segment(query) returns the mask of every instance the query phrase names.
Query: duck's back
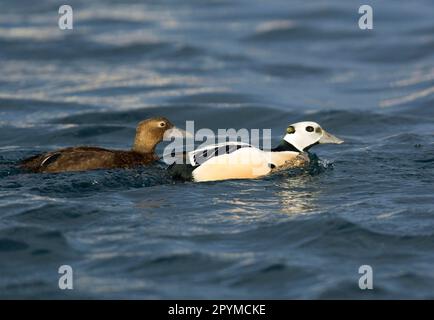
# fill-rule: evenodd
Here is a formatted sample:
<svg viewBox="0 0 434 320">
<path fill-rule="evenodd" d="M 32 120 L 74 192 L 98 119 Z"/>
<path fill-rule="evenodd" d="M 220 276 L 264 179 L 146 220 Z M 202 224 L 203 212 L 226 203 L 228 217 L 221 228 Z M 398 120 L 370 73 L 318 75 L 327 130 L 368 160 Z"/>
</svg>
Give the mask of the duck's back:
<svg viewBox="0 0 434 320">
<path fill-rule="evenodd" d="M 123 168 L 129 168 L 150 163 L 156 160 L 154 154 L 144 154 L 132 151 L 127 151 L 111 150 L 95 147 L 71 147 L 31 157 L 22 162 L 22 168 L 35 172 L 56 172 L 79 171 L 98 169 Z"/>
</svg>

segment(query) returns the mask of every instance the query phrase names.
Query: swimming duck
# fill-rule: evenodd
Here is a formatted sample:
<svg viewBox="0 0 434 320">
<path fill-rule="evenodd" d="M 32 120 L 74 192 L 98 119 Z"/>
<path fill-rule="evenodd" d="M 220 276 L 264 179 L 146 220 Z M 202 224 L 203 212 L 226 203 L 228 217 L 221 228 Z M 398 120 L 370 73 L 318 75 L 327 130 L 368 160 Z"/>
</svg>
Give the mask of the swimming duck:
<svg viewBox="0 0 434 320">
<path fill-rule="evenodd" d="M 96 147 L 91 147 L 83 146 L 66 148 L 34 156 L 22 161 L 21 168 L 34 172 L 40 173 L 45 172 L 54 173 L 72 171 L 81 171 L 97 169 L 126 168 L 130 168 L 144 165 L 148 165 L 159 159 L 155 152 L 156 145 L 163 140 L 166 135 L 176 134 L 176 130 L 182 131 L 174 126 L 169 120 L 163 117 L 155 117 L 140 122 L 137 127 L 134 143 L 131 150 L 112 150 Z"/>
<path fill-rule="evenodd" d="M 307 121 L 293 124 L 287 127 L 285 134 L 278 146 L 268 151 L 261 150 L 249 144 L 240 142 L 228 142 L 220 144 L 210 145 L 185 154 L 189 163 L 185 164 L 174 164 L 169 167 L 169 171 L 175 179 L 192 180 L 197 182 L 222 180 L 231 179 L 250 179 L 260 177 L 266 175 L 275 170 L 305 166 L 309 162 L 309 158 L 306 153 L 313 145 L 330 143 L 335 144 L 340 144 L 344 141 L 323 130 L 320 125 L 314 122 Z"/>
</svg>

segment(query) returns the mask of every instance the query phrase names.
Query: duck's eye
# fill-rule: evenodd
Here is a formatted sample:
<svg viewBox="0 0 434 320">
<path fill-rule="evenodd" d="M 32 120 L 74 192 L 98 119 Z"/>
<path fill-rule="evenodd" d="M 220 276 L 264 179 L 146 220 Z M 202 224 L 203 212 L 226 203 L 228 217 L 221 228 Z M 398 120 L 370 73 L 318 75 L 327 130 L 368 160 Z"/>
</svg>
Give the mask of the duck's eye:
<svg viewBox="0 0 434 320">
<path fill-rule="evenodd" d="M 166 123 L 164 122 L 160 122 L 159 125 L 161 127 L 165 127 L 166 125 Z"/>
<path fill-rule="evenodd" d="M 313 132 L 314 130 L 315 129 L 311 126 L 307 126 L 306 129 L 307 132 Z"/>
<path fill-rule="evenodd" d="M 295 128 L 293 126 L 289 126 L 286 131 L 288 134 L 292 134 L 295 133 Z"/>
</svg>

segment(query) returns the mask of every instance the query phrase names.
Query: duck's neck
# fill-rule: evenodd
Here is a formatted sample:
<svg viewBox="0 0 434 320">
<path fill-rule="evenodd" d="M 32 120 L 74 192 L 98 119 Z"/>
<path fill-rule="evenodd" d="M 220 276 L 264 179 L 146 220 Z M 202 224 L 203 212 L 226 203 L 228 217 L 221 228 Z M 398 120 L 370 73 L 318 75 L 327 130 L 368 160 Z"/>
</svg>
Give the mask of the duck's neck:
<svg viewBox="0 0 434 320">
<path fill-rule="evenodd" d="M 138 153 L 144 154 L 148 154 L 156 152 L 155 151 L 155 147 L 153 148 L 145 147 L 141 145 L 138 146 L 134 145 L 132 149 L 134 151 Z"/>
<path fill-rule="evenodd" d="M 298 152 L 302 152 L 299 150 L 291 144 L 286 141 L 282 139 L 279 144 L 279 145 L 272 149 L 270 150 L 273 152 L 280 152 L 287 151 Z"/>
<path fill-rule="evenodd" d="M 132 150 L 139 153 L 144 154 L 154 153 L 155 152 L 156 144 L 153 140 L 154 139 L 147 139 L 147 137 L 143 135 L 136 135 L 134 143 Z"/>
</svg>

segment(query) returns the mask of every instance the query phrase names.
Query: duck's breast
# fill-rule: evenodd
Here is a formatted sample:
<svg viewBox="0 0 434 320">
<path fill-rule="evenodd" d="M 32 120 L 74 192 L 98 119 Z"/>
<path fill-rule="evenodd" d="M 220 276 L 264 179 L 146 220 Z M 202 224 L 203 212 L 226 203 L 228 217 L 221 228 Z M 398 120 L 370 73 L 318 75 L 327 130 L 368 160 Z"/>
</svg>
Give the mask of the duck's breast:
<svg viewBox="0 0 434 320">
<path fill-rule="evenodd" d="M 281 167 L 286 166 L 290 163 L 293 163 L 294 161 L 300 154 L 299 152 L 289 151 L 282 151 L 280 152 L 270 152 L 271 161 L 275 166 L 277 168 Z"/>
</svg>

